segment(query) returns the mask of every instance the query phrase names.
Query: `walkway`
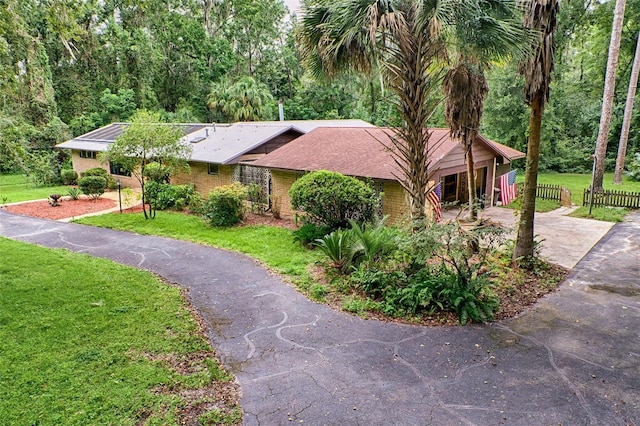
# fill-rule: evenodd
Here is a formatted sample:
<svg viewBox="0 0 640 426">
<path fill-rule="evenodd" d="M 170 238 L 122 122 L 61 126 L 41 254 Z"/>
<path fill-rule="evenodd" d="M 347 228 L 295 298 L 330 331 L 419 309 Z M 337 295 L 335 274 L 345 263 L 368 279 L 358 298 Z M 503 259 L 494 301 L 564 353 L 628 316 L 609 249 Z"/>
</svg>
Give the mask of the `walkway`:
<svg viewBox="0 0 640 426">
<path fill-rule="evenodd" d="M 541 242 L 541 255 L 549 260 L 571 270 L 611 228 L 614 223 L 582 218 L 574 218 L 567 215 L 578 208 L 574 206 L 570 208 L 562 207 L 546 213 L 536 213 L 534 225 L 534 233 L 536 240 Z M 514 210 L 500 207 L 493 207 L 479 212 L 479 216 L 483 219 L 487 219 L 501 224 L 511 230 L 510 237 L 515 239 L 517 220 Z M 453 219 L 457 212 L 451 210 L 444 213 L 444 219 Z"/>
<path fill-rule="evenodd" d="M 0 210 L 0 235 L 50 247 L 62 247 L 153 271 L 188 289 L 191 300 L 209 326 L 209 335 L 223 362 L 234 372 L 242 388 L 246 425 L 280 425 L 284 424 L 331 425 L 636 425 L 640 414 L 640 214 L 630 215 L 630 221 L 615 225 L 603 240 L 581 261 L 559 291 L 540 301 L 535 308 L 517 319 L 489 325 L 431 328 L 366 321 L 312 302 L 244 256 L 184 242 L 12 215 Z"/>
</svg>

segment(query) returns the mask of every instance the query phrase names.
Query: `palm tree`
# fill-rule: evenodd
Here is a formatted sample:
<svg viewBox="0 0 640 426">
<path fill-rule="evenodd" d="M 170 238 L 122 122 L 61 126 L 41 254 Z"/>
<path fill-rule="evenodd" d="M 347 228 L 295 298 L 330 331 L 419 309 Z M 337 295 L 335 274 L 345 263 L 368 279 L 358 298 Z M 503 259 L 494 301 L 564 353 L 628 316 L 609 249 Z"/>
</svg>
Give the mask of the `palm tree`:
<svg viewBox="0 0 640 426">
<path fill-rule="evenodd" d="M 538 35 L 530 53 L 520 64 L 520 72 L 525 78 L 525 101 L 530 107 L 529 139 L 527 149 L 525 180 L 522 208 L 513 258 L 530 257 L 534 255 L 534 228 L 535 200 L 537 185 L 538 166 L 540 153 L 540 143 L 542 116 L 545 104 L 548 100 L 551 75 L 554 65 L 554 54 L 553 37 L 557 24 L 558 0 L 531 0 L 525 3 L 526 8 L 524 19 L 524 27 L 537 31 Z"/>
<path fill-rule="evenodd" d="M 208 106 L 222 116 L 233 121 L 255 121 L 270 118 L 273 112 L 273 98 L 267 87 L 253 78 L 248 76 L 240 78 L 237 82 L 230 84 L 225 81 L 212 84 L 208 99 Z"/>
<path fill-rule="evenodd" d="M 460 0 L 376 0 L 348 1 L 316 0 L 305 5 L 301 36 L 303 57 L 312 72 L 331 76 L 345 69 L 368 72 L 377 67 L 390 90 L 394 95 L 393 101 L 404 123 L 390 134 L 388 148 L 392 151 L 401 175 L 397 178 L 410 196 L 412 217 L 416 219 L 424 217 L 427 195 L 433 188 L 429 184 L 430 173 L 428 158 L 430 132 L 425 129 L 428 120 L 440 101 L 436 95 L 444 74 L 444 63 L 447 59 L 446 38 L 455 31 L 461 35 L 470 24 L 469 14 L 461 14 L 460 10 L 473 12 L 474 19 L 482 19 L 489 4 L 508 1 Z"/>
<path fill-rule="evenodd" d="M 527 36 L 510 2 L 486 0 L 482 3 L 492 12 L 490 16 L 485 14 L 483 19 L 472 19 L 479 14 L 476 9 L 462 9 L 458 12 L 461 16 L 469 15 L 461 21 L 473 24 L 459 27 L 463 32 L 455 34 L 448 44 L 452 48 L 457 59 L 444 78 L 443 87 L 445 98 L 445 116 L 452 138 L 458 140 L 464 149 L 467 167 L 468 198 L 469 204 L 469 220 L 473 221 L 477 220 L 477 201 L 475 167 L 472 146 L 477 137 L 482 116 L 484 100 L 489 90 L 485 72 L 493 61 L 508 57 L 510 53 L 522 54 Z"/>
</svg>

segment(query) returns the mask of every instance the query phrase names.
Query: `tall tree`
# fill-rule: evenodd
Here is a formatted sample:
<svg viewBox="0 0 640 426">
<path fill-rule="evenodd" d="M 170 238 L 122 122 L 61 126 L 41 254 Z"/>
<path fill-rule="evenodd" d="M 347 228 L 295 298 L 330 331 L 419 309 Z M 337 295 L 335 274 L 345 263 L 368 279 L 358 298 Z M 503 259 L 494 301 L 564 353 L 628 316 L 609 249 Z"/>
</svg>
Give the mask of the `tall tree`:
<svg viewBox="0 0 640 426">
<path fill-rule="evenodd" d="M 525 102 L 530 106 L 529 136 L 527 151 L 525 181 L 522 207 L 515 246 L 513 255 L 514 259 L 534 256 L 534 235 L 535 201 L 536 196 L 542 120 L 545 103 L 549 100 L 549 89 L 554 63 L 554 49 L 553 38 L 557 23 L 556 19 L 559 7 L 558 0 L 530 0 L 527 4 L 523 23 L 525 27 L 537 32 L 530 52 L 520 65 L 520 72 L 525 78 Z"/>
<path fill-rule="evenodd" d="M 395 105 L 404 122 L 390 137 L 390 148 L 394 152 L 397 164 L 401 171 L 400 182 L 410 196 L 411 215 L 415 220 L 424 217 L 429 184 L 428 144 L 430 133 L 425 130 L 427 121 L 435 109 L 438 102 L 434 95 L 443 75 L 442 68 L 434 66 L 444 55 L 437 5 L 428 1 L 387 1 L 368 0 L 359 2 L 341 1 L 337 2 L 323 1 L 305 5 L 302 34 L 303 54 L 307 64 L 316 74 L 326 73 L 331 76 L 346 68 L 368 73 L 377 63 L 388 86 L 395 96 Z"/>
<path fill-rule="evenodd" d="M 636 49 L 634 57 L 632 69 L 625 106 L 623 122 L 615 168 L 614 181 L 613 183 L 618 185 L 622 183 L 622 178 L 626 153 L 630 127 L 639 72 L 640 72 L 640 34 L 639 32 L 636 45 Z"/>
<path fill-rule="evenodd" d="M 602 191 L 605 168 L 605 160 L 615 92 L 615 83 L 616 73 L 620 49 L 620 45 L 626 0 L 616 0 L 607 63 L 605 83 L 602 105 L 602 110 L 596 146 L 595 159 L 595 167 L 592 185 L 594 191 Z"/>
<path fill-rule="evenodd" d="M 517 20 L 513 2 L 488 0 L 483 2 L 492 13 L 492 17 L 479 15 L 478 10 L 474 8 L 467 9 L 462 8 L 457 12 L 461 15 L 469 14 L 462 20 L 470 24 L 459 27 L 449 45 L 453 48 L 456 59 L 453 65 L 444 78 L 443 85 L 445 97 L 445 119 L 450 129 L 451 136 L 461 144 L 464 150 L 467 167 L 467 173 L 469 212 L 469 218 L 472 222 L 477 219 L 477 204 L 476 177 L 472 146 L 478 135 L 483 112 L 484 101 L 489 89 L 485 73 L 492 61 L 503 58 L 520 49 L 527 35 L 522 29 L 521 22 Z"/>
</svg>

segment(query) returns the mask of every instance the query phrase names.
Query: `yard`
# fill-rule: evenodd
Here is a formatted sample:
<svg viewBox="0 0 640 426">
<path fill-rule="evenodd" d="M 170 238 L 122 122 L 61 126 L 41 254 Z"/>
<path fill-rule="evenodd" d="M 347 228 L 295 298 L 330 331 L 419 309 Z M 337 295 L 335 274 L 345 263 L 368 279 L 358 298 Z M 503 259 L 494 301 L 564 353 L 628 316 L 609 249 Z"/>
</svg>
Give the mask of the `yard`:
<svg viewBox="0 0 640 426">
<path fill-rule="evenodd" d="M 201 424 L 240 424 L 242 415 L 238 403 L 238 391 L 230 375 L 221 368 L 196 318 L 178 288 L 169 285 L 150 274 L 104 260 L 60 250 L 48 249 L 0 238 L 2 296 L 0 300 L 0 339 L 2 346 L 0 361 L 0 424 L 60 424 L 71 425 L 104 424 L 132 425 L 137 424 L 183 424 L 201 419 Z"/>
<path fill-rule="evenodd" d="M 64 195 L 68 192 L 69 186 L 54 186 L 50 187 L 44 186 L 35 187 L 27 181 L 24 175 L 15 174 L 13 175 L 0 175 L 0 205 L 24 201 L 42 199 L 48 198 L 50 194 L 58 193 Z"/>
</svg>

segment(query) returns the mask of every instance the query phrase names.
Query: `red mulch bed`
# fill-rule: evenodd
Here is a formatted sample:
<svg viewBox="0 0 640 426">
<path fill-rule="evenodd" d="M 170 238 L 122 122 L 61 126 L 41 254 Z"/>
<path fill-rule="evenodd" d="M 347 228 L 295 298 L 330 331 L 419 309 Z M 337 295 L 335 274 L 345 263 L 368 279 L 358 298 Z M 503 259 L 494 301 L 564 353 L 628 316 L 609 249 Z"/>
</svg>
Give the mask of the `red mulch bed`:
<svg viewBox="0 0 640 426">
<path fill-rule="evenodd" d="M 86 214 L 106 210 L 117 206 L 117 202 L 113 200 L 104 198 L 100 198 L 96 200 L 83 198 L 76 200 L 61 200 L 59 206 L 53 207 L 46 201 L 41 201 L 29 202 L 7 206 L 3 207 L 8 211 L 12 213 L 52 220 L 56 220 L 75 217 Z"/>
</svg>

